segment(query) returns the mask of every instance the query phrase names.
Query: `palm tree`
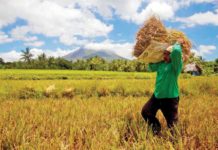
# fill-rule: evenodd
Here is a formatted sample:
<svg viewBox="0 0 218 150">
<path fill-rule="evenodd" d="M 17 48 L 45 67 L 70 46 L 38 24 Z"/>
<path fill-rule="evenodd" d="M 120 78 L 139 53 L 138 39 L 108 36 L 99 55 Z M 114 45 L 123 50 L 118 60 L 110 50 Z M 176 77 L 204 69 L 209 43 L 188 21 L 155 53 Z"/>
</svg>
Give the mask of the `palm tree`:
<svg viewBox="0 0 218 150">
<path fill-rule="evenodd" d="M 31 59 L 33 56 L 34 55 L 30 53 L 30 48 L 27 47 L 26 50 L 22 50 L 21 52 L 22 52 L 21 56 L 23 56 L 20 58 L 26 62 L 30 63 Z"/>
<path fill-rule="evenodd" d="M 215 60 L 215 64 L 216 62 L 218 65 L 218 58 L 216 58 Z"/>
<path fill-rule="evenodd" d="M 47 59 L 46 55 L 47 54 L 43 53 L 42 54 L 38 56 L 38 60 L 41 61 L 46 61 Z"/>
<path fill-rule="evenodd" d="M 4 62 L 3 58 L 0 58 L 0 64 L 4 64 Z"/>
</svg>

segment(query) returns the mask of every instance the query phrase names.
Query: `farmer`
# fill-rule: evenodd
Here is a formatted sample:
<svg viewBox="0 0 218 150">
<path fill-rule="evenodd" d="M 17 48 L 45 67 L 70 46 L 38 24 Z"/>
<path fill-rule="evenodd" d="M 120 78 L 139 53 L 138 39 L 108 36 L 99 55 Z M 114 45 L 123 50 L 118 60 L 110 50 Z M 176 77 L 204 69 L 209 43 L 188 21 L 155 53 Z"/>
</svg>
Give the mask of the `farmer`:
<svg viewBox="0 0 218 150">
<path fill-rule="evenodd" d="M 149 67 L 151 71 L 156 71 L 157 73 L 155 88 L 155 89 L 154 93 L 150 99 L 143 107 L 141 113 L 143 117 L 148 124 L 151 128 L 154 134 L 157 135 L 159 134 L 161 130 L 161 126 L 159 120 L 155 117 L 158 110 L 159 109 L 161 110 L 167 122 L 167 126 L 170 128 L 174 126 L 174 125 L 178 120 L 178 112 L 179 96 L 178 79 L 179 75 L 181 72 L 183 64 L 182 57 L 182 50 L 184 42 L 183 38 L 178 38 L 176 43 L 170 48 L 169 49 L 164 51 L 164 61 L 157 63 L 153 64 L 149 64 Z"/>
</svg>

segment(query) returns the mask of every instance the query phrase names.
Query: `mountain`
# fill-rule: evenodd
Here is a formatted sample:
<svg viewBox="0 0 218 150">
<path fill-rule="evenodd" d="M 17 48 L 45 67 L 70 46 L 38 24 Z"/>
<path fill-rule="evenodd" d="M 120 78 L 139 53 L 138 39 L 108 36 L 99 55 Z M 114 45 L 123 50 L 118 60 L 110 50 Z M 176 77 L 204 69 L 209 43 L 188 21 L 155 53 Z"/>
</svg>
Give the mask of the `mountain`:
<svg viewBox="0 0 218 150">
<path fill-rule="evenodd" d="M 68 54 L 63 57 L 64 58 L 68 60 L 74 60 L 72 61 L 79 59 L 87 59 L 91 57 L 98 56 L 105 59 L 106 60 L 110 61 L 114 59 L 127 59 L 125 58 L 124 58 L 112 52 L 105 51 L 101 50 L 95 51 L 97 50 L 87 50 L 83 48 L 81 48 L 77 50 Z"/>
</svg>

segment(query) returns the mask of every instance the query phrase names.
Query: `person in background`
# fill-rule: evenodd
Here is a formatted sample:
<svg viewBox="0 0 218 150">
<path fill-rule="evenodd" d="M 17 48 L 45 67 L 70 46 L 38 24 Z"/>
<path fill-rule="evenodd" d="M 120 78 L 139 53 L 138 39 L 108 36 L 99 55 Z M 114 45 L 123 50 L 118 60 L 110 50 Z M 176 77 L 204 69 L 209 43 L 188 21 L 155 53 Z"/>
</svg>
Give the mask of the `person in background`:
<svg viewBox="0 0 218 150">
<path fill-rule="evenodd" d="M 183 44 L 185 44 L 183 39 L 182 38 L 178 38 L 176 43 L 171 47 L 164 51 L 164 61 L 158 63 L 150 64 L 149 65 L 150 70 L 152 71 L 156 71 L 157 73 L 154 93 L 148 101 L 143 107 L 141 113 L 142 116 L 152 130 L 155 135 L 159 134 L 161 130 L 161 125 L 159 121 L 156 117 L 156 114 L 159 109 L 161 110 L 167 122 L 167 127 L 171 128 L 177 123 L 178 119 L 178 115 L 179 95 L 178 78 L 182 70 L 183 63 L 182 52 Z"/>
</svg>

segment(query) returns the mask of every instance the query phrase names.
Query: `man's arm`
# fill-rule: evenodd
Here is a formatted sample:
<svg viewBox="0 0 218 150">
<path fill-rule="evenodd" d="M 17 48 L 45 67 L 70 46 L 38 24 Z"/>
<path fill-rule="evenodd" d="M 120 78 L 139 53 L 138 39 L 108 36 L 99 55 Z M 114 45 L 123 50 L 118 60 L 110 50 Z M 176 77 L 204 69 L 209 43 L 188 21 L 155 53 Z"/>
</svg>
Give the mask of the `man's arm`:
<svg viewBox="0 0 218 150">
<path fill-rule="evenodd" d="M 158 63 L 149 63 L 149 71 L 157 71 L 160 64 L 160 62 Z"/>
<path fill-rule="evenodd" d="M 173 50 L 170 57 L 171 59 L 172 66 L 174 71 L 177 73 L 179 73 L 181 64 L 182 62 L 182 50 L 180 45 L 175 45 L 173 48 Z"/>
</svg>

